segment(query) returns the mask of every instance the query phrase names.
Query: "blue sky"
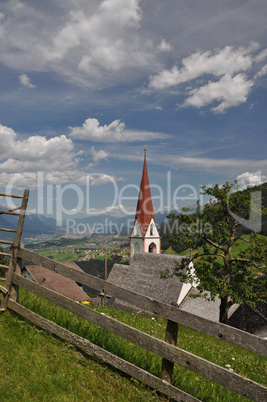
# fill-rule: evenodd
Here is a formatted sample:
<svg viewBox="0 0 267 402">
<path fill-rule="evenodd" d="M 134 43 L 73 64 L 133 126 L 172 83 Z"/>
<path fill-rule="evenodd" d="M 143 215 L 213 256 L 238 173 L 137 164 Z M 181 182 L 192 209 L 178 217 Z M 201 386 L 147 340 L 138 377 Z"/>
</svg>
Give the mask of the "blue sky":
<svg viewBox="0 0 267 402">
<path fill-rule="evenodd" d="M 151 0 L 44 0 L 39 2 L 32 0 L 0 0 L 0 175 L 1 191 L 31 188 L 30 207 L 42 213 L 54 215 L 62 198 L 64 210 L 83 213 L 89 208 L 92 213 L 112 205 L 110 212 L 119 215 L 124 211 L 134 212 L 142 169 L 144 144 L 146 144 L 149 176 L 156 207 L 166 210 L 179 206 L 192 203 L 200 185 L 219 184 L 237 179 L 254 184 L 266 180 L 267 170 L 266 147 L 267 65 L 267 3 L 263 0 L 167 0 L 163 1 Z M 79 201 L 82 189 L 84 199 Z"/>
</svg>

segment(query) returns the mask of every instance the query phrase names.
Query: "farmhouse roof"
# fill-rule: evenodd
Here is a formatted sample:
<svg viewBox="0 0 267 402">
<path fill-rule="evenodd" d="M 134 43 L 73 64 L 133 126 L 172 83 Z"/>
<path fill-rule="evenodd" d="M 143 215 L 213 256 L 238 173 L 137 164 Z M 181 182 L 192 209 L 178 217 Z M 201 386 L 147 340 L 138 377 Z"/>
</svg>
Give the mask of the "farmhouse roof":
<svg viewBox="0 0 267 402">
<path fill-rule="evenodd" d="M 146 157 L 146 146 L 144 152 L 144 160 L 143 169 L 137 206 L 136 210 L 135 221 L 138 219 L 140 226 L 143 237 L 145 235 L 152 218 L 155 220 L 154 214 L 151 194 L 149 181 L 147 168 Z"/>
<path fill-rule="evenodd" d="M 57 273 L 40 266 L 36 265 L 26 265 L 26 269 L 37 283 L 47 288 L 72 299 L 80 302 L 85 301 L 89 301 L 90 299 L 86 293 L 80 288 L 76 282 Z M 64 264 L 79 271 L 83 272 L 82 269 L 72 262 Z"/>
</svg>

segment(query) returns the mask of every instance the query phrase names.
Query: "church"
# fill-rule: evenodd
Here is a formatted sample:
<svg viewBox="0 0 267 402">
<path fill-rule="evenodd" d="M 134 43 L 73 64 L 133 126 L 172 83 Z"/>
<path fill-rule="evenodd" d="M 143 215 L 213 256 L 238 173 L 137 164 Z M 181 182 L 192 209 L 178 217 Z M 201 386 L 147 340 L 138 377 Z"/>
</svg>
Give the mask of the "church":
<svg viewBox="0 0 267 402">
<path fill-rule="evenodd" d="M 161 239 L 156 225 L 147 168 L 146 153 L 146 148 L 145 146 L 143 169 L 136 211 L 133 228 L 130 237 L 130 265 L 114 264 L 114 265 L 108 277 L 108 282 L 129 290 L 151 298 L 158 301 L 175 306 L 181 310 L 191 313 L 215 322 L 219 322 L 219 312 L 220 300 L 217 296 L 214 301 L 210 301 L 198 296 L 199 291 L 197 289 L 198 282 L 197 278 L 191 283 L 187 283 L 181 282 L 179 277 L 171 274 L 184 258 L 189 258 L 184 256 L 161 254 Z M 266 336 L 267 320 L 258 311 L 247 306 L 240 306 L 236 304 L 229 309 L 229 325 L 263 337 Z M 161 274 L 164 271 L 168 271 L 171 275 L 163 278 Z M 189 267 L 194 275 L 194 266 L 192 262 L 189 262 Z M 114 297 L 108 304 L 112 305 L 115 301 Z"/>
<path fill-rule="evenodd" d="M 137 205 L 133 229 L 130 238 L 130 255 L 131 259 L 136 252 L 147 252 L 151 253 L 160 254 L 161 248 L 161 241 L 158 230 L 156 225 L 153 207 L 150 187 L 148 175 L 146 157 L 146 145 L 144 151 L 144 158 L 143 169 L 138 200 Z"/>
</svg>

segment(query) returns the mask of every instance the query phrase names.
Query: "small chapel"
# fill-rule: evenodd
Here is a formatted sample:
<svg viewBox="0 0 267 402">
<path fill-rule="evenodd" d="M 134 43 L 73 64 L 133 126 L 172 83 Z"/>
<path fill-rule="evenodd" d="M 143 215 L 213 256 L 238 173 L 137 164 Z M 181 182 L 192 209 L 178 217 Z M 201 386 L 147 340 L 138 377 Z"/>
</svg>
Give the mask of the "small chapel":
<svg viewBox="0 0 267 402">
<path fill-rule="evenodd" d="M 136 252 L 147 252 L 151 253 L 160 254 L 161 250 L 161 239 L 156 225 L 151 194 L 150 186 L 149 182 L 146 158 L 146 145 L 144 148 L 144 158 L 143 169 L 137 205 L 133 229 L 130 238 L 130 255 L 131 259 Z"/>
</svg>

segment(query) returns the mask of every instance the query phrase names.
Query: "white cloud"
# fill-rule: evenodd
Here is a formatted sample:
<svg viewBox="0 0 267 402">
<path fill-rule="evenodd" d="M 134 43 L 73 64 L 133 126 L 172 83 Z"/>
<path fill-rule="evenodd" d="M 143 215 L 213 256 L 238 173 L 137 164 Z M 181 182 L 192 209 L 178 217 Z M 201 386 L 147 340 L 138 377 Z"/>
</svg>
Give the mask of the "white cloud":
<svg viewBox="0 0 267 402">
<path fill-rule="evenodd" d="M 125 213 L 126 211 L 127 215 L 134 215 L 135 213 L 135 209 L 129 208 L 122 205 L 116 205 L 112 206 L 108 206 L 104 208 L 89 208 L 91 209 L 85 211 L 86 214 L 88 215 L 92 214 L 97 215 L 101 215 L 104 213 L 108 213 L 109 216 L 120 217 L 125 217 Z"/>
<path fill-rule="evenodd" d="M 73 183 L 83 186 L 87 183 L 86 172 L 81 168 L 83 151 L 76 152 L 72 140 L 63 135 L 47 138 L 43 136 L 31 136 L 23 140 L 19 140 L 13 129 L 0 124 L 0 141 L 1 145 L 0 152 L 0 180 L 1 186 L 6 186 L 10 183 L 15 183 L 15 188 L 35 188 L 45 184 L 58 185 L 62 185 L 66 183 Z M 88 177 L 92 186 L 98 186 L 110 182 L 114 183 L 125 179 L 112 175 L 100 174 L 92 175 Z M 94 163 L 90 166 L 94 166 L 103 160 L 107 160 L 109 153 L 104 150 L 97 151 L 92 145 L 90 151 Z"/>
<path fill-rule="evenodd" d="M 267 181 L 267 176 L 262 175 L 261 172 L 262 171 L 259 171 L 254 173 L 246 172 L 241 174 L 237 176 L 236 180 L 242 185 L 246 187 L 246 186 L 250 185 L 254 186 L 255 185 L 259 185 Z"/>
<path fill-rule="evenodd" d="M 248 52 L 250 49 L 242 47 L 235 49 L 231 46 L 227 46 L 222 49 L 217 49 L 213 51 L 199 52 L 194 53 L 182 60 L 183 67 L 180 70 L 176 65 L 170 70 L 164 70 L 155 76 L 151 76 L 149 86 L 156 89 L 165 89 L 191 80 L 206 74 L 211 74 L 215 76 L 220 76 L 226 74 L 234 74 L 240 71 L 246 71 L 251 67 L 253 60 L 252 56 Z"/>
<path fill-rule="evenodd" d="M 3 157 L 8 157 L 9 153 L 14 145 L 14 143 L 16 139 L 16 134 L 13 129 L 10 128 L 2 125 L 0 123 L 0 141 L 1 145 L 0 150 L 0 158 Z"/>
<path fill-rule="evenodd" d="M 46 137 L 40 136 L 31 136 L 23 140 L 17 139 L 17 134 L 10 128 L 0 124 L 0 140 L 1 144 L 0 153 L 0 161 L 1 183 L 6 185 L 10 178 L 17 177 L 13 175 L 24 175 L 21 180 L 30 184 L 30 178 L 38 172 L 52 173 L 53 177 L 53 182 L 57 182 L 57 177 L 61 176 L 62 182 L 68 181 L 77 171 L 80 152 L 75 152 L 73 142 L 64 135 L 47 139 Z M 78 179 L 78 174 L 75 178 L 75 183 Z"/>
<path fill-rule="evenodd" d="M 158 50 L 163 52 L 168 51 L 170 51 L 172 48 L 172 46 L 163 39 L 162 38 L 160 45 L 158 46 Z"/>
<path fill-rule="evenodd" d="M 109 153 L 104 150 L 102 150 L 96 151 L 93 145 L 90 150 L 91 156 L 92 154 L 94 164 L 98 164 L 101 160 L 107 160 Z"/>
<path fill-rule="evenodd" d="M 153 76 L 150 76 L 149 83 L 149 87 L 158 90 L 163 90 L 190 82 L 188 96 L 183 103 L 183 106 L 193 106 L 199 108 L 206 106 L 214 102 L 219 102 L 218 106 L 210 108 L 215 113 L 224 113 L 228 108 L 240 105 L 242 103 L 246 102 L 251 89 L 255 84 L 252 78 L 244 74 L 244 71 L 249 75 L 251 69 L 254 64 L 263 61 L 267 55 L 267 50 L 265 49 L 258 54 L 254 56 L 259 47 L 258 43 L 254 42 L 246 47 L 240 47 L 236 49 L 232 46 L 226 46 L 222 49 L 218 49 L 204 52 L 198 51 L 183 59 L 181 69 L 175 64 L 170 70 L 165 69 Z M 255 79 L 267 73 L 267 67 L 263 66 L 254 76 Z M 214 78 L 213 80 L 209 79 L 211 74 Z"/>
<path fill-rule="evenodd" d="M 131 130 L 126 130 L 125 124 L 119 120 L 115 120 L 108 125 L 101 126 L 98 120 L 94 118 L 88 118 L 83 124 L 82 126 L 74 127 L 70 127 L 70 136 L 74 138 L 88 140 L 98 142 L 131 142 L 143 140 L 149 141 L 154 139 L 167 138 L 168 136 L 164 134 L 143 131 Z"/>
<path fill-rule="evenodd" d="M 262 76 L 266 75 L 267 73 L 267 64 L 263 66 L 260 71 L 256 74 L 254 78 L 256 79 L 261 77 Z"/>
<path fill-rule="evenodd" d="M 217 106 L 210 109 L 216 113 L 223 113 L 227 109 L 231 107 L 236 106 L 242 103 L 246 102 L 248 95 L 250 90 L 253 85 L 253 81 L 247 79 L 244 74 L 237 74 L 236 76 L 232 77 L 228 75 L 223 76 L 220 81 L 216 82 L 210 82 L 206 85 L 201 87 L 198 89 L 194 89 L 189 92 L 189 96 L 184 103 L 184 106 L 194 106 L 198 108 L 205 106 L 215 101 L 220 102 L 218 106 Z"/>
<path fill-rule="evenodd" d="M 92 186 L 98 186 L 103 185 L 109 183 L 114 183 L 118 181 L 123 181 L 125 180 L 121 177 L 118 178 L 112 175 L 102 174 L 99 174 L 95 175 L 90 175 L 89 178 L 89 184 Z"/>
<path fill-rule="evenodd" d="M 0 27 L 0 40 L 1 62 L 15 69 L 19 68 L 28 71 L 55 71 L 62 74 L 72 81 L 86 85 L 93 85 L 94 81 L 87 80 L 91 77 L 101 77 L 105 73 L 115 72 L 122 68 L 147 65 L 149 58 L 153 53 L 148 49 L 152 46 L 150 40 L 146 41 L 138 35 L 139 24 L 142 18 L 142 13 L 139 4 L 141 0 L 109 0 L 85 2 L 81 0 L 74 1 L 67 0 L 62 4 L 49 5 L 41 8 L 28 2 L 11 1 L 6 3 L 4 7 L 2 30 Z M 30 81 L 27 81 L 27 74 L 22 74 L 21 79 L 22 84 L 32 87 Z"/>
<path fill-rule="evenodd" d="M 74 152 L 74 146 L 71 139 L 69 139 L 64 135 L 47 139 L 46 137 L 38 136 L 31 136 L 24 140 L 18 140 L 15 132 L 10 128 L 0 124 L 0 139 L 1 143 L 0 160 L 6 159 L 0 165 L 0 170 L 6 170 L 10 172 L 22 171 L 50 170 L 63 169 L 78 163 L 77 158 L 76 160 L 78 154 Z"/>
<path fill-rule="evenodd" d="M 35 88 L 36 86 L 32 84 L 30 78 L 25 74 L 23 74 L 19 76 L 19 81 L 20 79 L 21 84 L 29 88 Z"/>
<path fill-rule="evenodd" d="M 219 174 L 223 173 L 231 179 L 235 174 L 236 176 L 246 169 L 250 169 L 252 171 L 266 171 L 267 167 L 267 159 L 260 159 L 256 160 L 250 159 L 226 158 L 222 158 L 220 159 L 203 157 L 187 156 L 177 156 L 177 154 L 163 154 L 159 153 L 153 156 L 153 161 L 157 161 L 158 164 L 162 165 L 167 166 L 174 169 L 182 168 L 188 171 L 195 171 L 200 170 L 215 174 L 215 173 Z"/>
<path fill-rule="evenodd" d="M 266 58 L 267 58 L 267 49 L 262 50 L 255 58 L 256 63 L 257 62 L 261 62 L 262 61 Z"/>
</svg>

